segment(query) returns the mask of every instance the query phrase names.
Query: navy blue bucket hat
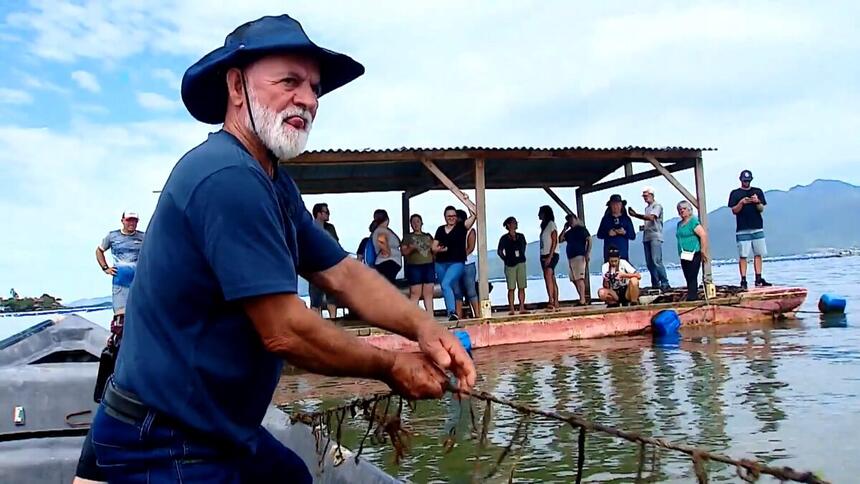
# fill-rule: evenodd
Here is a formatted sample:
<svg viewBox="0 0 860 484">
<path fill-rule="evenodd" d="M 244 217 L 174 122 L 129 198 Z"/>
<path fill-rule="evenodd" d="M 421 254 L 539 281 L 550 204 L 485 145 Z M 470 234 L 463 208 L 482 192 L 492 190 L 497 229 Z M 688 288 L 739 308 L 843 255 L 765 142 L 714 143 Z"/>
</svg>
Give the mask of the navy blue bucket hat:
<svg viewBox="0 0 860 484">
<path fill-rule="evenodd" d="M 307 55 L 317 60 L 320 70 L 320 96 L 339 88 L 362 75 L 365 71 L 362 65 L 348 56 L 318 46 L 310 40 L 298 21 L 286 15 L 264 17 L 241 25 L 226 37 L 224 45 L 206 55 L 188 69 L 183 76 L 181 91 L 183 101 L 190 114 L 199 121 L 211 124 L 219 124 L 224 121 L 227 104 L 226 72 L 232 67 L 241 67 L 266 55 L 280 53 L 298 53 Z"/>
</svg>

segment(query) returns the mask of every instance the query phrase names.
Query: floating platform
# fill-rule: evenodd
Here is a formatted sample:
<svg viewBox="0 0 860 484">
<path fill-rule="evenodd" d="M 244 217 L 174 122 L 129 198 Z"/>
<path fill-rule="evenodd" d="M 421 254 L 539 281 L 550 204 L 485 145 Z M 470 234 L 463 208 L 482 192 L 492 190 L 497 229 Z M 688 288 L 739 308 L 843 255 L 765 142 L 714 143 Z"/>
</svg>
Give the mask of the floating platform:
<svg viewBox="0 0 860 484">
<path fill-rule="evenodd" d="M 680 302 L 659 302 L 663 297 L 657 299 L 655 303 L 613 308 L 600 304 L 579 307 L 563 305 L 558 311 L 548 312 L 538 309 L 527 314 L 507 315 L 507 308 L 497 311 L 494 307 L 494 316 L 489 319 L 462 320 L 456 323 L 447 323 L 450 329 L 459 329 L 468 333 L 474 349 L 503 345 L 597 338 L 626 335 L 641 334 L 649 331 L 651 318 L 660 310 L 673 309 L 679 313 L 682 323 L 682 327 L 746 323 L 783 317 L 793 317 L 793 313 L 807 299 L 807 289 L 798 287 L 770 287 L 753 289 L 745 292 L 731 291 L 719 291 L 717 297 L 708 301 Z M 354 327 L 348 329 L 374 346 L 391 350 L 418 350 L 417 345 L 403 337 L 370 327 Z"/>
</svg>

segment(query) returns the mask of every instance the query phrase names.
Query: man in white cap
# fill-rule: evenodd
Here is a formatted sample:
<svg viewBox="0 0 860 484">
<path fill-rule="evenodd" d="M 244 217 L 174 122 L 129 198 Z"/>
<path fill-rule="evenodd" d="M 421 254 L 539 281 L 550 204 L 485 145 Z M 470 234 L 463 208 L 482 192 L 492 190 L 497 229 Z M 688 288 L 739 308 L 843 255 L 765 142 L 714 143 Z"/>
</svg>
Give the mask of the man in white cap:
<svg viewBox="0 0 860 484">
<path fill-rule="evenodd" d="M 458 339 L 391 286 L 380 274 L 350 257 L 313 219 L 289 173 L 277 165 L 302 153 L 322 96 L 362 75 L 364 67 L 349 57 L 315 45 L 296 20 L 286 15 L 262 18 L 243 25 L 227 36 L 224 44 L 187 69 L 182 82 L 182 98 L 191 115 L 203 122 L 224 126 L 179 160 L 166 182 L 151 221 L 126 313 L 126 326 L 114 376 L 93 419 L 92 440 L 99 465 L 111 482 L 313 482 L 307 463 L 260 426 L 282 374 L 283 362 L 321 374 L 378 379 L 409 399 L 442 397 L 453 373 L 463 390 L 473 387 L 476 377 L 475 367 Z M 419 352 L 382 350 L 354 336 L 307 308 L 296 292 L 300 274 L 370 323 L 416 342 Z"/>
<path fill-rule="evenodd" d="M 96 259 L 102 271 L 112 277 L 113 286 L 112 299 L 114 314 L 120 316 L 124 314 L 130 286 L 134 276 L 135 270 L 144 239 L 144 232 L 136 230 L 139 222 L 139 216 L 136 211 L 125 210 L 121 218 L 122 228 L 109 232 L 103 239 L 96 249 Z M 115 263 L 112 267 L 108 265 L 105 254 L 109 249 L 112 254 Z"/>
<path fill-rule="evenodd" d="M 647 267 L 651 278 L 651 287 L 665 292 L 670 288 L 665 267 L 662 258 L 663 230 L 663 210 L 662 205 L 656 202 L 653 187 L 645 186 L 641 194 L 646 205 L 643 215 L 638 213 L 631 207 L 627 208 L 630 216 L 644 221 L 642 228 L 644 253 Z"/>
</svg>

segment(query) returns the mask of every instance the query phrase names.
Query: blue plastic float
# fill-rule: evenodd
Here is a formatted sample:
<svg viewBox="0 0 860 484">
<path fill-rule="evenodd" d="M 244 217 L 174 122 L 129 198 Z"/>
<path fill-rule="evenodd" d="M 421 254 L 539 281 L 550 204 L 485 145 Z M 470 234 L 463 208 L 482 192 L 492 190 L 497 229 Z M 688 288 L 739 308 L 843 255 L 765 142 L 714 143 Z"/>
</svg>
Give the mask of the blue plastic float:
<svg viewBox="0 0 860 484">
<path fill-rule="evenodd" d="M 820 298 L 818 304 L 819 311 L 822 313 L 844 313 L 846 308 L 847 300 L 843 297 L 830 294 L 823 294 Z"/>
<path fill-rule="evenodd" d="M 466 351 L 469 356 L 472 357 L 472 345 L 469 334 L 466 331 L 458 330 L 453 332 L 460 342 Z"/>
</svg>

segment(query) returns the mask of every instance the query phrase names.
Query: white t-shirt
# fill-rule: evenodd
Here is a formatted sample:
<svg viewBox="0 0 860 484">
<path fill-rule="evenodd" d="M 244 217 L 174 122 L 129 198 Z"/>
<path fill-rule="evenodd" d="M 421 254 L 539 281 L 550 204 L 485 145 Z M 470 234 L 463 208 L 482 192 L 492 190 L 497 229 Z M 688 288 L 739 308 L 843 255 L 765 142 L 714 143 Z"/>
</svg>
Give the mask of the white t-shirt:
<svg viewBox="0 0 860 484">
<path fill-rule="evenodd" d="M 638 272 L 629 262 L 624 259 L 620 259 L 617 271 L 613 271 L 613 274 L 634 274 Z M 615 289 L 619 287 L 623 287 L 627 285 L 630 279 L 613 278 L 615 279 L 610 279 L 615 282 L 610 284 L 611 288 Z M 607 262 L 602 265 L 601 273 L 605 275 L 609 273 L 610 271 L 609 263 Z"/>
<path fill-rule="evenodd" d="M 553 231 L 557 231 L 557 227 L 554 221 L 550 221 L 542 232 L 540 238 L 540 255 L 545 256 L 550 254 L 550 250 L 552 243 L 551 235 Z M 558 244 L 556 244 L 555 250 L 558 251 Z"/>
</svg>

